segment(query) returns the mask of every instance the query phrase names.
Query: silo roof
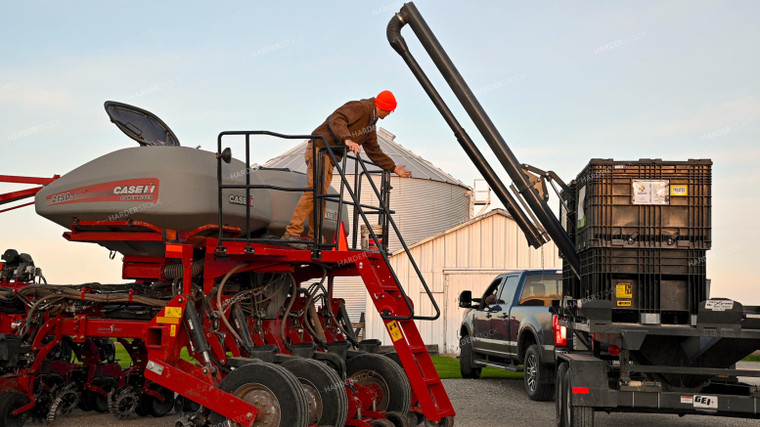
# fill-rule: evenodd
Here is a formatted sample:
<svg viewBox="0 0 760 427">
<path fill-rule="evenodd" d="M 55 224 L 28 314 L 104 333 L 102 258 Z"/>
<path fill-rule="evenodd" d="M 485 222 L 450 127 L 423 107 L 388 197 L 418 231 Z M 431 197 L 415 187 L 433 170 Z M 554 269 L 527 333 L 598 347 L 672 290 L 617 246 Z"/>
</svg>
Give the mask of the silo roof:
<svg viewBox="0 0 760 427">
<path fill-rule="evenodd" d="M 395 135 L 382 128 L 378 127 L 377 133 L 378 143 L 383 152 L 389 156 L 397 164 L 405 165 L 406 169 L 412 172 L 412 178 L 430 180 L 470 188 L 462 182 L 395 141 Z M 308 141 L 304 141 L 281 155 L 268 161 L 264 166 L 270 168 L 285 168 L 300 172 L 306 173 L 306 165 L 304 161 L 304 150 Z M 354 171 L 353 161 L 349 160 L 346 167 L 346 171 Z M 363 154 L 363 158 L 367 159 L 367 155 Z"/>
</svg>

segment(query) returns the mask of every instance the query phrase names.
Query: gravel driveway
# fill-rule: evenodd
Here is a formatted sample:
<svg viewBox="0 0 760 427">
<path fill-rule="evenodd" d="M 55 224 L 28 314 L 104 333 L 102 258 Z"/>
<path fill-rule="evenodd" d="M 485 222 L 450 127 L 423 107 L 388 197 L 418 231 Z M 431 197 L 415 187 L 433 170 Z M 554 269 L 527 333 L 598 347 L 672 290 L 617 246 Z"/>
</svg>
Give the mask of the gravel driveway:
<svg viewBox="0 0 760 427">
<path fill-rule="evenodd" d="M 459 379 L 442 380 L 457 412 L 455 425 L 463 427 L 483 427 L 528 426 L 544 427 L 554 425 L 554 402 L 532 402 L 526 396 L 522 387 L 522 380 L 490 379 L 469 380 Z M 609 414 L 597 412 L 595 416 L 595 425 L 600 426 L 630 427 L 653 426 L 703 426 L 760 427 L 760 420 L 703 416 L 681 416 L 665 414 L 639 414 L 617 413 Z M 55 422 L 54 427 L 174 427 L 175 417 L 171 416 L 158 419 L 149 417 L 145 418 L 136 417 L 125 420 L 118 420 L 108 414 L 94 414 L 77 411 Z M 741 363 L 739 369 L 760 369 L 760 363 Z M 758 378 L 743 379 L 760 385 Z M 39 427 L 44 424 L 31 424 Z"/>
</svg>

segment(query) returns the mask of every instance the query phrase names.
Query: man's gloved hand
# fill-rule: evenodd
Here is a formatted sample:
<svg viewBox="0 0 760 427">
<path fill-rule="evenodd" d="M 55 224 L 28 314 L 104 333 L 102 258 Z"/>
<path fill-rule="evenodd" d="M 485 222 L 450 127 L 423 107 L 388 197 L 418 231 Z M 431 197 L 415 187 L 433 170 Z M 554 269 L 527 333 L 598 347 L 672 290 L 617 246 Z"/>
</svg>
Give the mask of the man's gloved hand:
<svg viewBox="0 0 760 427">
<path fill-rule="evenodd" d="M 405 169 L 405 165 L 397 165 L 394 170 L 394 173 L 403 178 L 407 178 L 412 176 L 412 172 Z"/>
</svg>

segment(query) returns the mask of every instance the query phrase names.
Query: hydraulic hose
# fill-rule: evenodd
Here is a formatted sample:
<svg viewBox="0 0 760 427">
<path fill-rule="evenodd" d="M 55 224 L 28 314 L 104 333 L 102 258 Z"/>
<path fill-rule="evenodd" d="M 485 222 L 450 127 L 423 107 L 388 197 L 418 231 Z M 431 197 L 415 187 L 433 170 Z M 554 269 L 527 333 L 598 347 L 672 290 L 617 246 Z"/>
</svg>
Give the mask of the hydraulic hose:
<svg viewBox="0 0 760 427">
<path fill-rule="evenodd" d="M 225 325 L 233 336 L 242 344 L 244 343 L 243 339 L 240 336 L 235 330 L 226 318 L 221 302 L 221 296 L 223 292 L 224 287 L 228 279 L 235 273 L 241 269 L 246 267 L 250 264 L 244 263 L 245 264 L 240 264 L 232 268 L 224 277 L 220 283 L 219 287 L 216 293 L 217 310 L 220 317 Z"/>
<path fill-rule="evenodd" d="M 286 324 L 291 310 L 298 296 L 298 285 L 292 273 L 289 276 L 292 282 L 292 292 L 291 298 L 281 320 L 280 333 L 281 338 L 286 348 L 292 353 L 293 349 L 291 345 L 288 342 L 285 333 Z"/>
</svg>

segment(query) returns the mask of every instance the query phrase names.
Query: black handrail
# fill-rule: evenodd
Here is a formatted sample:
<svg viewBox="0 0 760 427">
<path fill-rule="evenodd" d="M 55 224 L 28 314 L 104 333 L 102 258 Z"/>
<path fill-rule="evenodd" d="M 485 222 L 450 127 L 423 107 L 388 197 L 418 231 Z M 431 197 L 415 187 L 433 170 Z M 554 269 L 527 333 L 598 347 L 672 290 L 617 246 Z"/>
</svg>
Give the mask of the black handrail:
<svg viewBox="0 0 760 427">
<path fill-rule="evenodd" d="M 437 320 L 440 316 L 440 310 L 422 274 L 412 256 L 398 228 L 392 218 L 387 205 L 382 203 L 384 199 L 377 187 L 372 179 L 367 179 L 371 186 L 389 223 L 393 228 L 423 286 L 427 295 L 431 302 L 436 313 L 434 316 L 414 316 L 414 309 L 395 272 L 390 266 L 387 252 L 384 249 L 379 251 L 393 278 L 410 312 L 410 316 L 392 316 L 384 312 L 380 314 L 382 319 L 389 320 Z M 354 209 L 358 211 L 368 229 L 370 236 L 375 242 L 379 242 L 378 236 L 374 232 L 365 213 L 360 204 L 355 204 Z M 342 181 L 345 185 L 353 201 L 357 200 L 356 196 L 349 186 L 343 169 L 338 166 L 338 171 Z M 345 157 L 354 159 L 360 165 L 364 174 L 370 174 L 365 164 L 366 162 L 376 166 L 374 163 L 364 160 L 359 157 L 346 154 Z M 333 162 L 337 166 L 336 158 L 330 145 L 326 145 L 320 150 L 325 150 Z"/>
<path fill-rule="evenodd" d="M 385 221 L 393 227 L 395 233 L 415 271 L 436 313 L 434 316 L 413 316 L 414 310 L 410 303 L 406 294 L 400 284 L 394 270 L 390 267 L 390 263 L 386 251 L 382 250 L 380 252 L 384 260 L 388 266 L 394 279 L 398 285 L 406 302 L 410 309 L 412 316 L 390 316 L 381 312 L 381 318 L 389 320 L 407 320 L 411 319 L 422 320 L 437 320 L 440 316 L 440 309 L 437 304 L 420 270 L 411 254 L 409 249 L 401 235 L 400 231 L 392 217 L 387 204 L 382 203 L 383 199 L 371 177 L 368 181 L 374 191 L 384 210 Z M 368 228 L 370 234 L 370 238 L 379 241 L 363 212 L 360 212 Z M 363 173 L 368 175 L 369 172 L 362 162 Z M 384 231 L 383 235 L 387 235 L 387 231 Z"/>
<path fill-rule="evenodd" d="M 312 140 L 319 139 L 324 142 L 324 137 L 317 135 L 287 135 L 269 131 L 225 131 L 218 134 L 217 162 L 218 211 L 218 218 L 219 236 L 216 249 L 217 253 L 225 253 L 223 241 L 246 241 L 246 251 L 252 251 L 250 244 L 254 241 L 264 243 L 282 242 L 282 240 L 268 239 L 250 239 L 250 189 L 266 189 L 297 192 L 315 191 L 307 187 L 301 188 L 282 187 L 270 185 L 250 185 L 250 135 L 263 135 L 286 139 L 307 139 Z M 222 148 L 222 140 L 224 136 L 234 136 L 245 136 L 245 173 L 246 181 L 245 185 L 237 184 L 223 184 L 222 179 L 222 163 L 224 155 Z M 246 190 L 245 204 L 246 208 L 246 221 L 244 238 L 224 237 L 223 220 L 223 200 L 222 189 L 242 189 Z M 315 227 L 315 247 L 317 248 L 316 242 L 321 242 L 321 229 Z M 313 170 L 313 187 L 316 187 L 318 171 L 316 166 Z M 314 197 L 314 215 L 321 211 L 317 206 L 318 200 Z M 316 144 L 312 144 L 314 158 L 316 158 Z"/>
<path fill-rule="evenodd" d="M 415 316 L 413 307 L 395 272 L 391 267 L 387 251 L 381 247 L 379 251 L 397 286 L 411 315 L 405 316 L 392 316 L 385 312 L 381 313 L 382 319 L 395 320 L 437 320 L 441 313 L 433 295 L 391 216 L 393 212 L 389 208 L 390 175 L 388 171 L 383 172 L 381 189 L 379 190 L 370 176 L 366 164 L 377 165 L 358 156 L 347 154 L 345 146 L 333 147 L 325 143 L 325 139 L 318 135 L 287 135 L 269 131 L 224 131 L 218 135 L 217 162 L 217 173 L 219 224 L 219 235 L 216 249 L 217 253 L 225 253 L 223 241 L 246 241 L 246 252 L 254 252 L 251 243 L 283 243 L 280 239 L 250 238 L 250 189 L 264 189 L 305 192 L 310 190 L 313 194 L 314 229 L 315 241 L 301 241 L 313 244 L 312 258 L 319 259 L 321 249 L 337 247 L 343 203 L 352 204 L 354 211 L 354 251 L 356 248 L 357 212 L 367 227 L 371 238 L 376 242 L 387 242 L 388 225 L 392 226 L 431 302 L 436 314 L 432 316 Z M 250 185 L 250 135 L 263 135 L 286 139 L 307 139 L 311 141 L 312 149 L 312 158 L 314 163 L 311 188 L 294 188 L 269 185 Z M 241 238 L 225 237 L 223 230 L 223 198 L 222 193 L 224 189 L 242 189 L 246 189 L 246 216 L 245 235 Z M 245 136 L 246 184 L 224 184 L 222 180 L 222 161 L 230 161 L 231 154 L 222 150 L 222 137 L 232 135 Z M 362 176 L 367 175 L 371 186 L 379 202 L 379 207 L 360 204 L 360 193 L 353 191 L 345 175 L 346 161 L 349 157 L 355 161 L 355 181 L 360 186 Z M 324 218 L 322 207 L 322 200 L 338 202 L 338 213 L 336 217 L 336 244 L 321 244 Z M 338 195 L 332 195 L 321 190 L 325 188 L 325 173 L 319 173 L 325 166 L 325 155 L 329 156 L 341 179 L 340 191 Z M 368 209 L 380 215 L 383 226 L 383 240 L 379 239 L 370 224 L 364 209 Z M 337 148 L 343 151 L 342 162 L 338 161 L 333 148 Z M 352 202 L 346 202 L 343 198 L 343 191 L 348 192 Z M 315 140 L 320 140 L 324 143 L 317 153 Z M 357 173 L 360 164 L 362 171 Z"/>
</svg>

